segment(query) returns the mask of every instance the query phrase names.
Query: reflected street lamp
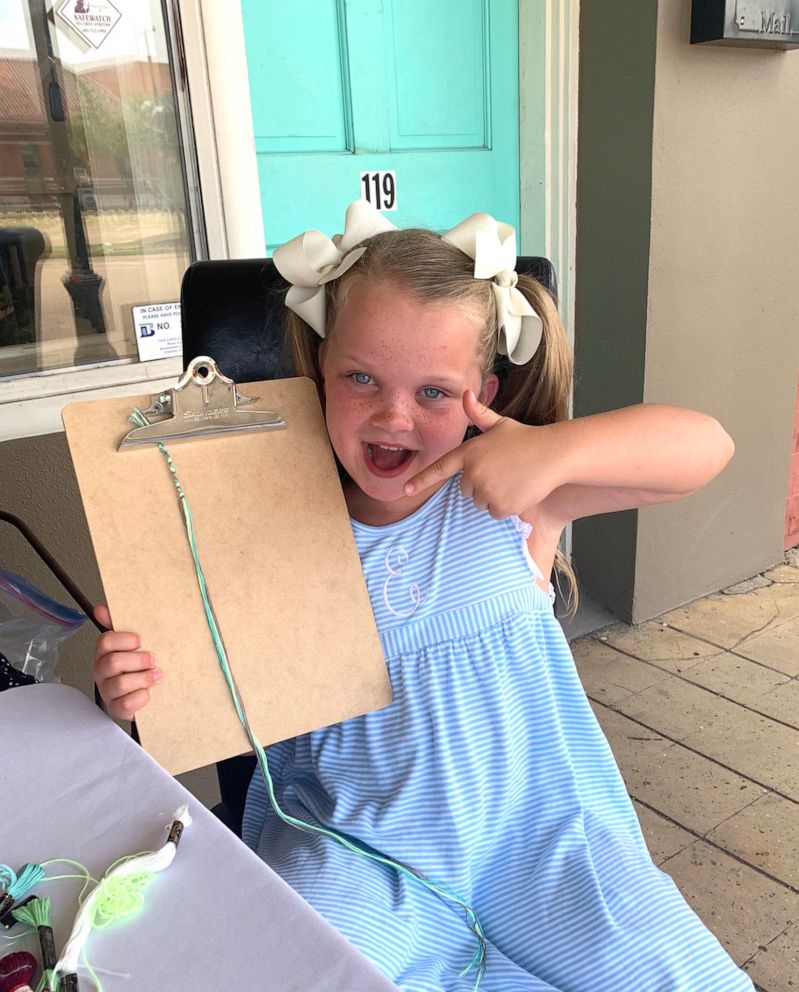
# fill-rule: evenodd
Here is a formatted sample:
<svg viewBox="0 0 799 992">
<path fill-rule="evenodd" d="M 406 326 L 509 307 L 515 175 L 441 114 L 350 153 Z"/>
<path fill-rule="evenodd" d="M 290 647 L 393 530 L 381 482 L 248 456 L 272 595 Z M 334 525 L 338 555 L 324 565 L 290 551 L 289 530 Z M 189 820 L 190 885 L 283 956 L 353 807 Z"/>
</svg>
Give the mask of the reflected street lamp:
<svg viewBox="0 0 799 992">
<path fill-rule="evenodd" d="M 31 17 L 45 109 L 55 165 L 70 270 L 61 280 L 71 298 L 78 336 L 93 332 L 103 335 L 106 331 L 100 296 L 103 279 L 92 268 L 90 249 L 86 235 L 78 187 L 73 168 L 73 160 L 68 131 L 66 106 L 56 71 L 59 61 L 54 55 L 47 15 L 45 0 L 41 2 L 41 17 Z"/>
</svg>

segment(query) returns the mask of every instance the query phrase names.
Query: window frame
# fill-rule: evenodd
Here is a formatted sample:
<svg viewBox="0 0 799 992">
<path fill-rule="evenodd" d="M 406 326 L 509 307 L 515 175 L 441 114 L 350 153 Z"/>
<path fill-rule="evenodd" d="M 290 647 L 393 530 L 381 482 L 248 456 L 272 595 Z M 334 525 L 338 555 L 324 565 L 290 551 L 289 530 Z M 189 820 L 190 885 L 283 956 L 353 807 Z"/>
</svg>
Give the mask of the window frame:
<svg viewBox="0 0 799 992">
<path fill-rule="evenodd" d="M 241 13 L 238 5 L 214 5 L 213 0 L 165 0 L 163 6 L 177 106 L 188 204 L 194 235 L 193 258 L 230 258 L 263 257 L 265 247 Z M 62 432 L 61 411 L 68 402 L 160 392 L 173 386 L 184 366 L 181 357 L 141 362 L 134 358 L 39 372 L 0 379 L 0 442 Z"/>
</svg>

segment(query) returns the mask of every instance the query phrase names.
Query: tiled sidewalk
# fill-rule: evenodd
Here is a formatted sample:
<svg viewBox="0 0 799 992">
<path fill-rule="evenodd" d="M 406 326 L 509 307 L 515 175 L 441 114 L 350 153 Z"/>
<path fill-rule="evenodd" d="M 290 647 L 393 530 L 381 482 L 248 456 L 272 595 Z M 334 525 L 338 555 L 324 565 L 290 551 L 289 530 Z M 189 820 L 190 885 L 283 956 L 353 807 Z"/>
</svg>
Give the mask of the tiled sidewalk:
<svg viewBox="0 0 799 992">
<path fill-rule="evenodd" d="M 693 908 L 764 992 L 799 992 L 799 568 L 785 564 L 764 573 L 764 585 L 743 593 L 714 594 L 635 628 L 620 623 L 574 641 L 571 646 L 587 693 L 616 755 L 655 861 L 673 878 Z"/>
</svg>

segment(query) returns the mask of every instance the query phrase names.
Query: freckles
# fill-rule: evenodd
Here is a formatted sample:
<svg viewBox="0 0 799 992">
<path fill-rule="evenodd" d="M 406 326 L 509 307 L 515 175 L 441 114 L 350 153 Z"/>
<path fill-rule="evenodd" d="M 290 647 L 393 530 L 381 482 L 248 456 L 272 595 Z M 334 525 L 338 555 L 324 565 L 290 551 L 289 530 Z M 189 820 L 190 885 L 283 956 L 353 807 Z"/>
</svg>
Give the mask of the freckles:
<svg viewBox="0 0 799 992">
<path fill-rule="evenodd" d="M 331 418 L 338 423 L 345 421 L 357 421 L 365 419 L 368 415 L 370 407 L 367 400 L 345 395 L 338 395 L 333 401 L 329 397 L 327 406 L 326 415 L 329 423 Z"/>
</svg>

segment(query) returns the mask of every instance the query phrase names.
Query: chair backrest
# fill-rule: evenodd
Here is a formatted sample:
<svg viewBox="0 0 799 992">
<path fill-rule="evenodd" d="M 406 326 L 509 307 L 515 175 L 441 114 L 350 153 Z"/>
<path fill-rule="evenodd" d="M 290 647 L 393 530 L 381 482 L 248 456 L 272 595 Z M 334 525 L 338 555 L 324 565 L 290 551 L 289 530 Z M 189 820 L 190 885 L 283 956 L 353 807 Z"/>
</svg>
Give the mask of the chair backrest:
<svg viewBox="0 0 799 992">
<path fill-rule="evenodd" d="M 192 264 L 184 275 L 181 293 L 181 310 L 184 364 L 200 355 L 212 356 L 223 373 L 238 383 L 288 377 L 294 374 L 290 359 L 283 351 L 283 299 L 288 285 L 269 259 L 246 260 L 203 261 Z M 543 257 L 520 257 L 517 263 L 517 271 L 532 275 L 557 298 L 555 273 L 551 263 Z"/>
<path fill-rule="evenodd" d="M 270 259 L 202 261 L 191 264 L 184 275 L 181 292 L 181 312 L 184 366 L 194 358 L 202 355 L 214 358 L 221 372 L 239 383 L 291 377 L 294 373 L 290 357 L 285 352 L 283 345 L 284 296 L 288 285 L 278 272 Z M 217 763 L 217 767 L 222 803 L 213 811 L 239 835 L 247 788 L 255 766 L 254 757 L 239 757 Z M 556 277 L 552 264 L 544 257 L 519 257 L 516 268 L 518 272 L 532 275 L 557 299 Z"/>
</svg>

